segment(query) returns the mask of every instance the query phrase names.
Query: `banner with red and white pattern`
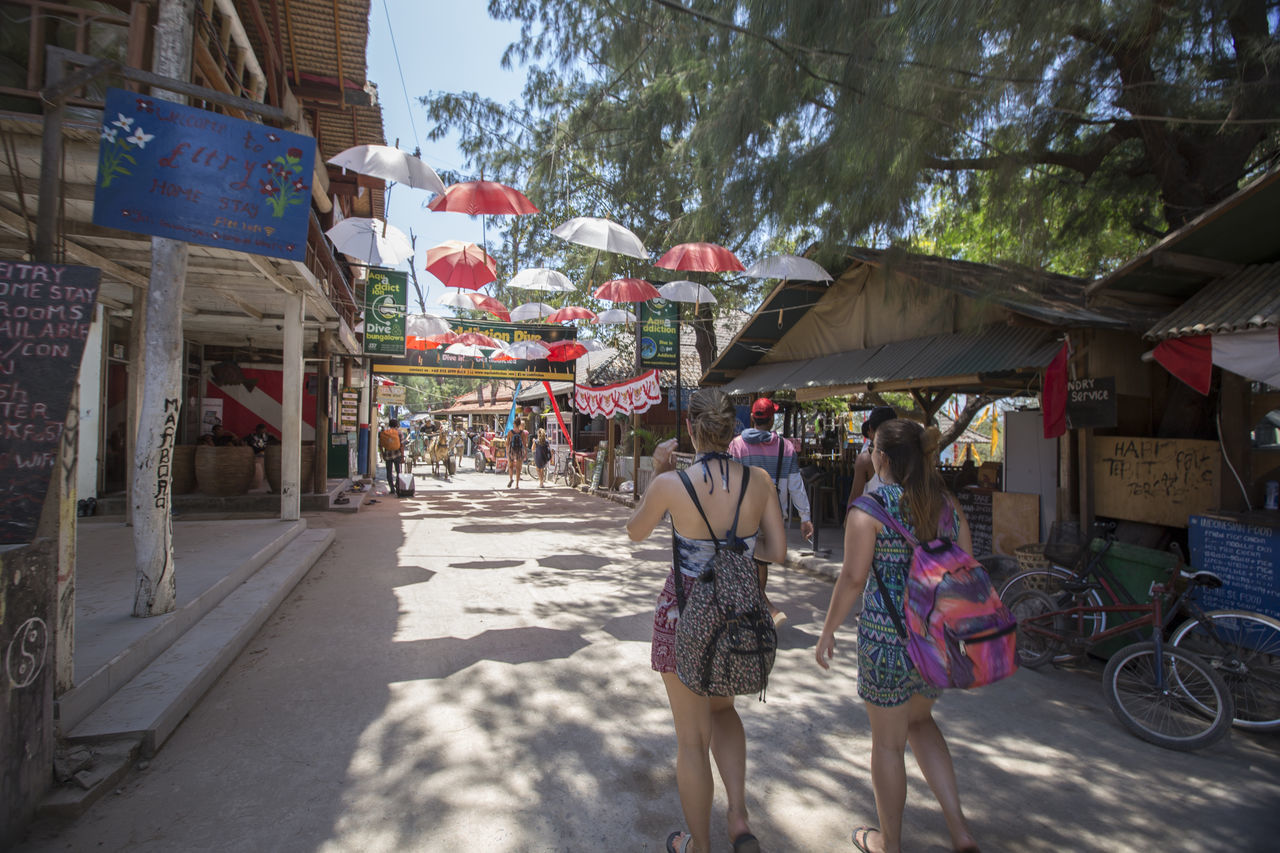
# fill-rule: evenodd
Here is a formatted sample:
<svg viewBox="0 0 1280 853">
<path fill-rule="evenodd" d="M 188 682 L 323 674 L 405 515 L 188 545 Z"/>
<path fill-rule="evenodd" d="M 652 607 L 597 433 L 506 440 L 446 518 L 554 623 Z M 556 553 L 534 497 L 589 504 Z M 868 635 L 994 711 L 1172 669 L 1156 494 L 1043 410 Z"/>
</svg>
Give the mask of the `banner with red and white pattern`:
<svg viewBox="0 0 1280 853">
<path fill-rule="evenodd" d="M 662 399 L 656 370 L 652 370 L 634 379 L 599 387 L 591 387 L 575 383 L 575 409 L 581 413 L 611 417 L 616 414 L 643 413 Z"/>
</svg>

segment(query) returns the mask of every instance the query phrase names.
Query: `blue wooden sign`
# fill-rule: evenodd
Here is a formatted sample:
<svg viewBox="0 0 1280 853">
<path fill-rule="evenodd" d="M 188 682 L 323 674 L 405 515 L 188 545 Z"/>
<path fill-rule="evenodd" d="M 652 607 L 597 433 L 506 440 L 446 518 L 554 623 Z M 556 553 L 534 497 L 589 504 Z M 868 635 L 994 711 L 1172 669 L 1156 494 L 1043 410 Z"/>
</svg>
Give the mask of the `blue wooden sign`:
<svg viewBox="0 0 1280 853">
<path fill-rule="evenodd" d="M 93 219 L 96 225 L 262 255 L 299 260 L 305 257 L 316 140 L 306 136 L 117 89 L 108 89 L 101 135 Z"/>
</svg>

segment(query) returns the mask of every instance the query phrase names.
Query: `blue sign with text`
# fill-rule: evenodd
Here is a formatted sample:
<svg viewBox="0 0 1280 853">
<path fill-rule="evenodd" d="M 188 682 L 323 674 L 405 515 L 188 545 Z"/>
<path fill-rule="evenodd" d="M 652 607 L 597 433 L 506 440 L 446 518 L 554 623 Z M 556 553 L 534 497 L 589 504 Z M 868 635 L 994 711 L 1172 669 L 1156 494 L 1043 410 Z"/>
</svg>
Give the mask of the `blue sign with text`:
<svg viewBox="0 0 1280 853">
<path fill-rule="evenodd" d="M 100 143 L 93 220 L 97 225 L 255 254 L 299 260 L 305 256 L 315 149 L 314 138 L 121 90 L 108 89 Z"/>
</svg>

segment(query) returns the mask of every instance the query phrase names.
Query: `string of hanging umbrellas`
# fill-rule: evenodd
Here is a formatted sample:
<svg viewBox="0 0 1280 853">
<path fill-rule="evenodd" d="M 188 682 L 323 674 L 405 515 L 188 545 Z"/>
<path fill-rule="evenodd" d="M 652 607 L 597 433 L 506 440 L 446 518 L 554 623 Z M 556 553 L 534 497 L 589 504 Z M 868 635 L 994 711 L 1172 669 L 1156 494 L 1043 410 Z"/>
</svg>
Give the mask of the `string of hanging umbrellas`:
<svg viewBox="0 0 1280 853">
<path fill-rule="evenodd" d="M 453 239 L 427 250 L 425 269 L 450 289 L 439 301 L 443 306 L 484 311 L 505 322 L 539 320 L 555 323 L 588 320 L 597 323 L 632 323 L 637 317 L 629 310 L 616 307 L 599 313 L 574 305 L 557 308 L 536 300 L 509 309 L 493 297 L 476 291 L 497 279 L 497 262 L 482 246 Z M 478 215 L 522 215 L 540 212 L 521 191 L 497 182 L 480 180 L 456 183 L 446 187 L 433 169 L 419 158 L 388 145 L 364 145 L 348 149 L 327 161 L 348 170 L 380 178 L 392 184 L 400 183 L 437 193 L 427 209 Z M 525 359 L 571 360 L 601 346 L 593 341 L 521 341 L 509 344 L 476 332 L 456 334 L 444 317 L 427 314 L 409 316 L 407 331 L 409 349 L 444 347 L 447 354 L 504 360 Z M 674 245 L 653 265 L 672 271 L 741 272 L 748 277 L 830 282 L 833 278 L 818 264 L 803 257 L 784 254 L 766 258 L 746 269 L 731 250 L 713 243 L 697 242 Z M 377 218 L 346 218 L 325 232 L 340 252 L 375 266 L 395 266 L 415 256 L 412 242 L 402 231 Z M 552 229 L 552 234 L 573 244 L 645 260 L 651 256 L 641 240 L 628 228 L 601 217 L 575 217 Z M 658 288 L 639 278 L 621 278 L 603 282 L 592 295 L 598 300 L 624 304 L 645 302 L 657 298 L 697 304 L 716 302 L 707 286 L 688 280 L 671 281 Z M 567 293 L 576 290 L 566 275 L 549 268 L 529 268 L 520 270 L 507 284 L 508 288 L 550 293 Z"/>
</svg>

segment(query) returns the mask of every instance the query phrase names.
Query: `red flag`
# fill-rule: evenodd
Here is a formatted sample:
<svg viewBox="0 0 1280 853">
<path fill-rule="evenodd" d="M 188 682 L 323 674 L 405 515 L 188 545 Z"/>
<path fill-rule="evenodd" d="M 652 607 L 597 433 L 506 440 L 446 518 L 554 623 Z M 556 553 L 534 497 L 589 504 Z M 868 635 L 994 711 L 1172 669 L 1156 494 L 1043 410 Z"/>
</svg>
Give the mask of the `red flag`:
<svg viewBox="0 0 1280 853">
<path fill-rule="evenodd" d="M 1212 378 L 1213 358 L 1212 338 L 1208 335 L 1203 335 L 1164 340 L 1158 344 L 1154 351 L 1154 359 L 1180 380 L 1205 396 L 1209 393 Z"/>
<path fill-rule="evenodd" d="M 1064 434 L 1066 430 L 1066 403 L 1067 393 L 1069 342 L 1065 340 L 1061 348 L 1045 371 L 1041 396 L 1041 404 L 1043 419 L 1043 434 L 1046 439 L 1055 438 Z"/>
<path fill-rule="evenodd" d="M 566 426 L 554 394 L 549 381 L 543 381 L 544 388 L 550 400 L 554 413 L 571 452 L 572 452 L 572 439 L 569 431 Z"/>
</svg>

